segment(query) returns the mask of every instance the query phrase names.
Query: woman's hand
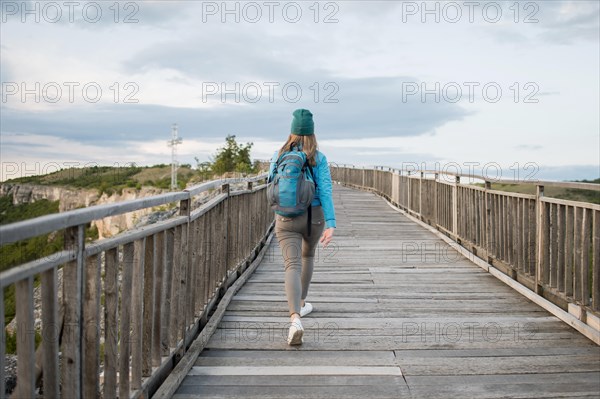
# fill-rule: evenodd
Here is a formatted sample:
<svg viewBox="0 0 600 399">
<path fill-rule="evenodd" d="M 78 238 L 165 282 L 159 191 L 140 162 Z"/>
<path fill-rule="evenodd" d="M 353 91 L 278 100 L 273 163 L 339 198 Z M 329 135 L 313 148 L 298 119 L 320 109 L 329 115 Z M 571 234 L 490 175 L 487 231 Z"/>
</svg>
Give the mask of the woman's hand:
<svg viewBox="0 0 600 399">
<path fill-rule="evenodd" d="M 320 240 L 321 243 L 323 243 L 323 248 L 324 248 L 328 245 L 331 240 L 333 236 L 333 231 L 334 233 L 335 228 L 331 227 L 324 230 L 322 236 Z"/>
</svg>

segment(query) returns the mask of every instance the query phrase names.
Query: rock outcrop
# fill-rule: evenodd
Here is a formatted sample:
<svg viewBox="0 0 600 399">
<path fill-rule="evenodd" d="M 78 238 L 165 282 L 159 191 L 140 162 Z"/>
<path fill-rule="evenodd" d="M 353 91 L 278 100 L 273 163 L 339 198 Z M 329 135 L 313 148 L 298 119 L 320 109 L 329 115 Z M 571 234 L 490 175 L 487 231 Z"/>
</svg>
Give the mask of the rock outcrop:
<svg viewBox="0 0 600 399">
<path fill-rule="evenodd" d="M 153 187 L 143 187 L 139 190 L 132 188 L 124 188 L 121 193 L 114 193 L 110 196 L 104 193 L 100 196 L 97 189 L 75 189 L 67 187 L 6 183 L 0 186 L 0 195 L 11 196 L 14 205 L 36 202 L 42 199 L 46 199 L 50 201 L 59 201 L 59 213 L 71 210 L 95 205 L 115 203 L 130 200 L 161 194 L 167 191 Z M 141 217 L 154 212 L 151 208 L 94 221 L 93 224 L 98 228 L 99 238 L 106 238 L 128 229 L 133 228 Z"/>
</svg>

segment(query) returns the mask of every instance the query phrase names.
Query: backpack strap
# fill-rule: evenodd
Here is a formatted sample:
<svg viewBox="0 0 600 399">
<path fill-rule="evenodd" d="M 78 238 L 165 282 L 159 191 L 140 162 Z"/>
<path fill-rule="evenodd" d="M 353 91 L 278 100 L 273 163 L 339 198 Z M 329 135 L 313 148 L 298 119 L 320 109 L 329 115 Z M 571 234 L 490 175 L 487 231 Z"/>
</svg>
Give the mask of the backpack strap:
<svg viewBox="0 0 600 399">
<path fill-rule="evenodd" d="M 307 227 L 307 234 L 310 238 L 311 232 L 312 212 L 312 206 L 310 203 L 308 208 Z M 315 185 L 315 193 L 316 191 L 317 184 L 312 167 L 309 163 L 307 158 L 303 167 L 309 170 L 313 181 Z"/>
</svg>

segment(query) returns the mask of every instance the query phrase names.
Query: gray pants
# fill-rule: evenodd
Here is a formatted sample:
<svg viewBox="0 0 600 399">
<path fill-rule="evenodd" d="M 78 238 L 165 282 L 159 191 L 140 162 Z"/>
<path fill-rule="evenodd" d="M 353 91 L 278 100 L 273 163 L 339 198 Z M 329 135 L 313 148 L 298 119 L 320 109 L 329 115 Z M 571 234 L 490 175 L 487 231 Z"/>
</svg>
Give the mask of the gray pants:
<svg viewBox="0 0 600 399">
<path fill-rule="evenodd" d="M 312 207 L 311 235 L 307 237 L 307 224 L 308 212 L 292 218 L 275 214 L 275 232 L 283 256 L 285 268 L 285 288 L 290 316 L 294 313 L 300 314 L 301 302 L 306 298 L 313 273 L 315 250 L 325 226 L 324 217 L 322 206 Z"/>
</svg>

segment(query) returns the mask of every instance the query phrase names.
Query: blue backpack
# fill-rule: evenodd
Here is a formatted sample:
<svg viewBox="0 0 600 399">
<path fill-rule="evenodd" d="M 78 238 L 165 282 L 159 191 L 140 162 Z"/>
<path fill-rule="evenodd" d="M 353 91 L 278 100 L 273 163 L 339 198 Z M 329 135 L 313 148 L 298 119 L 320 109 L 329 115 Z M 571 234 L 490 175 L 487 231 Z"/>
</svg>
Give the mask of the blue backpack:
<svg viewBox="0 0 600 399">
<path fill-rule="evenodd" d="M 312 168 L 309 164 L 305 153 L 293 147 L 291 151 L 284 152 L 278 159 L 272 177 L 267 183 L 267 195 L 269 204 L 276 214 L 288 217 L 294 217 L 302 214 L 308 210 L 308 218 L 307 223 L 308 235 L 310 235 L 311 219 L 311 204 L 314 198 L 317 185 Z"/>
</svg>

